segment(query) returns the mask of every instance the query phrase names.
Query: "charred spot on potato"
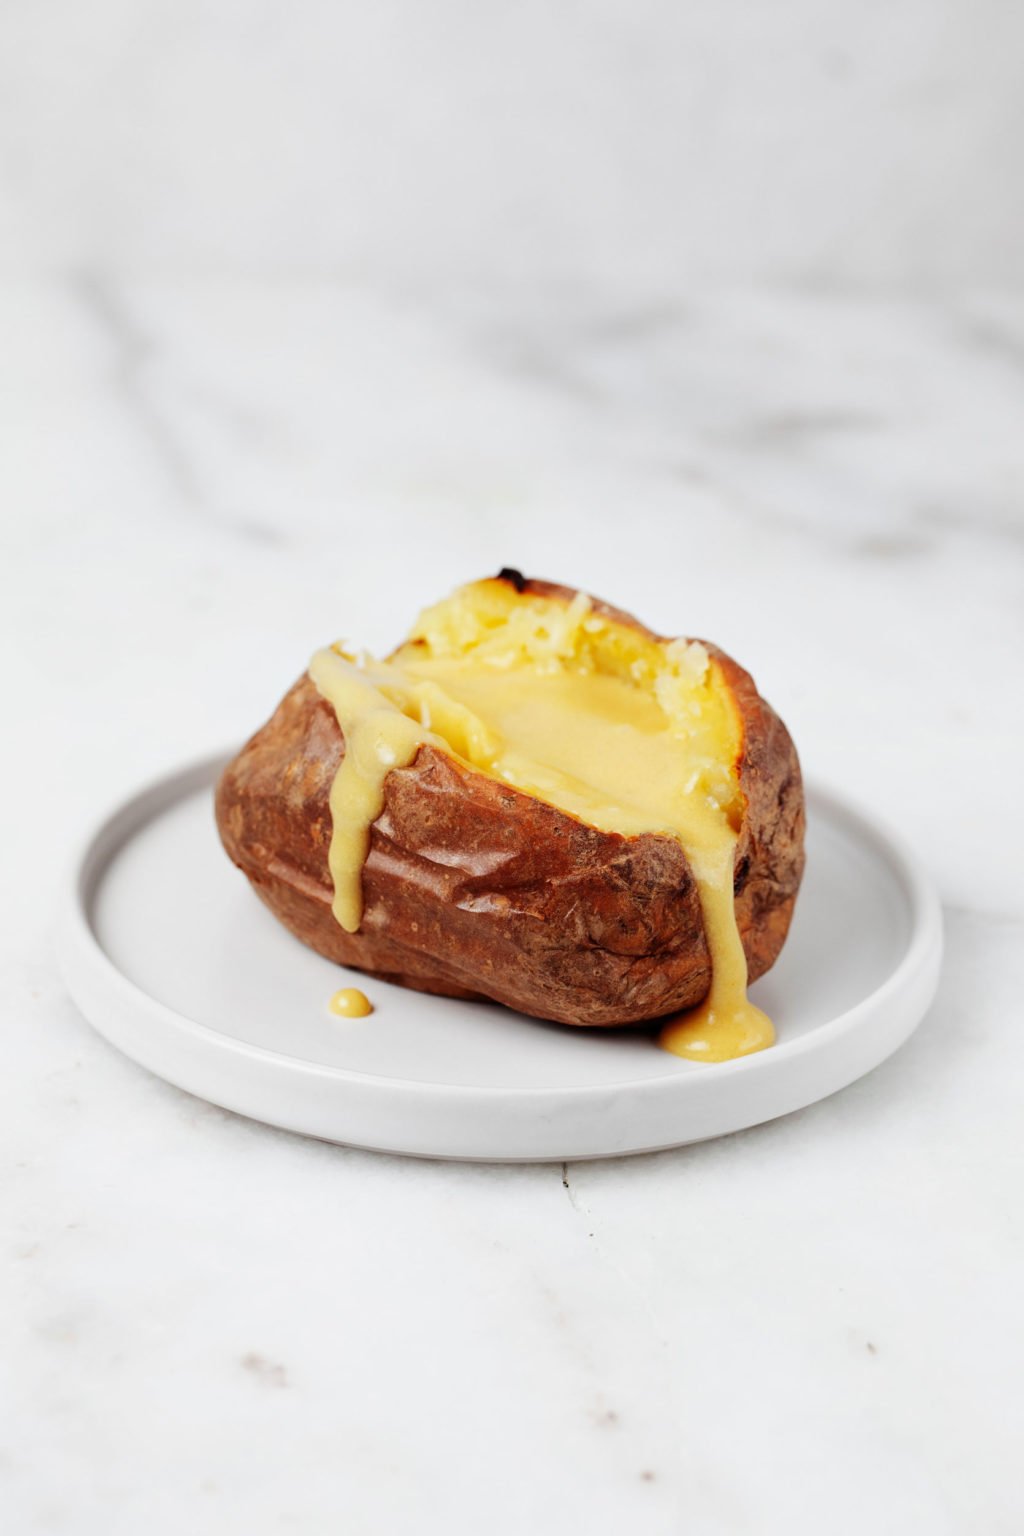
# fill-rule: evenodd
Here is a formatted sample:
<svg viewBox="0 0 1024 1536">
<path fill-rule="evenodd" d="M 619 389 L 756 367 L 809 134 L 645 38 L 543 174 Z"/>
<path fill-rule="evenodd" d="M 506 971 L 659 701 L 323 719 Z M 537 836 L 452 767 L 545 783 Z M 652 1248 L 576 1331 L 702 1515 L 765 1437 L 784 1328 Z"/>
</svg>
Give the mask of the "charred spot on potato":
<svg viewBox="0 0 1024 1536">
<path fill-rule="evenodd" d="M 499 572 L 496 579 L 507 583 L 513 586 L 517 593 L 522 594 L 525 590 L 528 583 L 526 578 L 517 568 L 503 567 Z"/>
</svg>

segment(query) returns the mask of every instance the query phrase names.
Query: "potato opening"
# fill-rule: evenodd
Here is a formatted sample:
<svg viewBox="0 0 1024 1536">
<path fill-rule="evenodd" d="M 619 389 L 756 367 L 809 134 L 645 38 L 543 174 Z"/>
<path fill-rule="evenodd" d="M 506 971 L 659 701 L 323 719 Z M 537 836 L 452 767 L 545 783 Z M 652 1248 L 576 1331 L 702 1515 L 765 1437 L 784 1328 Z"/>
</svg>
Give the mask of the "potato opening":
<svg viewBox="0 0 1024 1536">
<path fill-rule="evenodd" d="M 699 642 L 655 640 L 598 612 L 583 593 L 568 602 L 517 591 L 503 580 L 477 582 L 424 612 L 389 664 L 402 675 L 391 696 L 401 710 L 447 743 L 465 761 L 606 830 L 630 834 L 659 831 L 679 837 L 683 822 L 697 842 L 706 819 L 738 830 L 744 804 L 737 773 L 742 731 L 737 710 L 717 665 Z"/>
</svg>

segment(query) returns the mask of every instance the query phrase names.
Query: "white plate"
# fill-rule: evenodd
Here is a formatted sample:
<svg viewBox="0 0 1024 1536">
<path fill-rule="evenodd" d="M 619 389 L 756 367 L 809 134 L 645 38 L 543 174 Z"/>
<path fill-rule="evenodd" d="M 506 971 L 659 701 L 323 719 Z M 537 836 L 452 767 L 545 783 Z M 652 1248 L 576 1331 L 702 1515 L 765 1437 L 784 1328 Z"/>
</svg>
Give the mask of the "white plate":
<svg viewBox="0 0 1024 1536">
<path fill-rule="evenodd" d="M 905 849 L 832 794 L 810 788 L 807 871 L 790 937 L 776 968 L 751 993 L 776 1021 L 779 1043 L 766 1052 L 721 1065 L 691 1064 L 658 1050 L 650 1032 L 583 1030 L 541 1023 L 499 1007 L 437 998 L 363 979 L 377 1011 L 363 1020 L 342 1020 L 328 1012 L 328 999 L 340 985 L 361 980 L 303 947 L 273 920 L 222 851 L 214 825 L 211 792 L 222 758 L 191 766 L 146 788 L 103 821 L 82 854 L 61 940 L 61 966 L 71 994 L 94 1027 L 128 1056 L 183 1089 L 247 1116 L 332 1141 L 406 1154 L 487 1160 L 569 1160 L 654 1150 L 732 1132 L 803 1107 L 853 1082 L 896 1050 L 920 1021 L 936 990 L 942 943 L 940 909 L 926 877 Z"/>
</svg>

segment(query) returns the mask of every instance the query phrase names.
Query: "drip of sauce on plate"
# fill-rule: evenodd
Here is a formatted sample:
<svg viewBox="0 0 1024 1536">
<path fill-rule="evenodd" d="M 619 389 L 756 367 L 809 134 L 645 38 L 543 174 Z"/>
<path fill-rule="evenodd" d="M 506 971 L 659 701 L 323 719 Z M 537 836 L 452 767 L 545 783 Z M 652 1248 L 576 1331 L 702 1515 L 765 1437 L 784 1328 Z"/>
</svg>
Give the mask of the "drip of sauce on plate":
<svg viewBox="0 0 1024 1536">
<path fill-rule="evenodd" d="M 339 1016 L 349 1018 L 365 1017 L 373 1012 L 373 1006 L 365 994 L 357 988 L 346 988 L 338 991 L 332 996 L 329 1002 L 330 1011 Z"/>
<path fill-rule="evenodd" d="M 710 1063 L 726 1061 L 767 1048 L 775 1042 L 773 1021 L 747 997 L 747 965 L 735 917 L 733 891 L 733 844 L 723 844 L 718 869 L 710 879 L 707 872 L 699 884 L 704 926 L 713 963 L 711 988 L 700 1005 L 676 1015 L 662 1027 L 657 1041 L 664 1050 L 686 1059 Z"/>
</svg>

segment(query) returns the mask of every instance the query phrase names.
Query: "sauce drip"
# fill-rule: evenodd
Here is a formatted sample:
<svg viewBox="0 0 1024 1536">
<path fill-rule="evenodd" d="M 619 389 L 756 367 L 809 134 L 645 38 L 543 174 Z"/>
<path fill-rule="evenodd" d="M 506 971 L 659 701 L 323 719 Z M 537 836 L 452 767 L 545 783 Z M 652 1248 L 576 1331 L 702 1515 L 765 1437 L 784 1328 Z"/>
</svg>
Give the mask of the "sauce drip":
<svg viewBox="0 0 1024 1536">
<path fill-rule="evenodd" d="M 659 1032 L 658 1043 L 665 1050 L 686 1059 L 711 1063 L 726 1061 L 764 1049 L 774 1043 L 776 1033 L 769 1017 L 747 999 L 747 964 L 735 918 L 733 894 L 733 843 L 722 847 L 719 871 L 699 881 L 702 914 L 713 963 L 711 988 L 702 1003 L 670 1019 Z"/>
<path fill-rule="evenodd" d="M 357 932 L 362 916 L 361 872 L 369 849 L 370 828 L 383 809 L 384 781 L 391 768 L 407 766 L 429 735 L 414 721 L 406 716 L 376 687 L 371 673 L 359 669 L 348 655 L 328 648 L 314 655 L 308 673 L 321 694 L 332 704 L 345 739 L 345 754 L 332 785 L 329 801 L 333 825 L 328 861 L 335 892 L 332 910 L 339 925 L 348 932 Z"/>
</svg>

